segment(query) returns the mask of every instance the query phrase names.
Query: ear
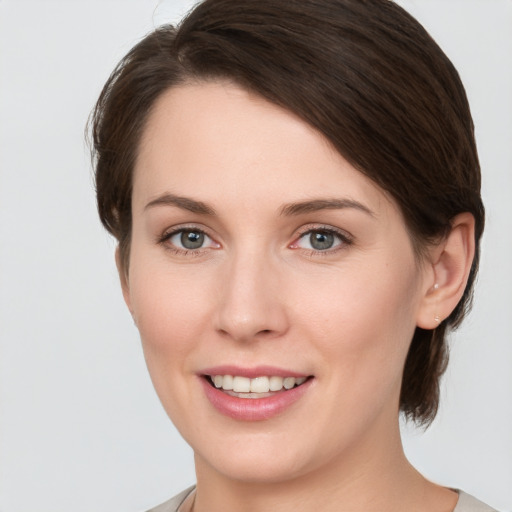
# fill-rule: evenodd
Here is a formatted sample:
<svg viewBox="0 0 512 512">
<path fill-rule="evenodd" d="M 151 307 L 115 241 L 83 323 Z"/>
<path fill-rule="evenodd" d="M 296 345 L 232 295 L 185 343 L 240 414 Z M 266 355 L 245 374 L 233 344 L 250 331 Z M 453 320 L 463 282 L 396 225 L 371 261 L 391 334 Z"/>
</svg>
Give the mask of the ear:
<svg viewBox="0 0 512 512">
<path fill-rule="evenodd" d="M 119 247 L 118 245 L 115 252 L 115 260 L 118 273 L 122 290 L 123 296 L 126 304 L 133 318 L 135 323 L 136 323 L 133 310 L 131 304 L 130 290 L 129 285 L 128 274 L 128 270 L 123 263 Z"/>
<path fill-rule="evenodd" d="M 417 326 L 426 329 L 434 329 L 452 313 L 463 295 L 473 261 L 475 249 L 474 232 L 474 217 L 469 213 L 463 213 L 458 215 L 453 219 L 450 231 L 446 237 L 430 251 L 430 257 L 428 262 L 424 264 L 427 268 L 424 294 L 419 309 L 417 319 Z"/>
</svg>

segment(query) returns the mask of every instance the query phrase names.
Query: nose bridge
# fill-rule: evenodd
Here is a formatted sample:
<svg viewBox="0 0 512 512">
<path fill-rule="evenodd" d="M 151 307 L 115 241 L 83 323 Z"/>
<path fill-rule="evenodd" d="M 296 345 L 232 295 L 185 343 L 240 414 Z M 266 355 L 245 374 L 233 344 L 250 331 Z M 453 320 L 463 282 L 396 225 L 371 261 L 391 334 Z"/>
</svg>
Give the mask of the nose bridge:
<svg viewBox="0 0 512 512">
<path fill-rule="evenodd" d="M 265 248 L 254 244 L 248 244 L 233 252 L 227 260 L 223 281 L 220 285 L 221 289 L 218 306 L 217 330 L 237 340 L 245 341 L 264 336 L 268 337 L 277 336 L 285 331 L 287 327 L 287 321 L 285 309 L 279 290 L 279 270 L 276 262 Z"/>
</svg>

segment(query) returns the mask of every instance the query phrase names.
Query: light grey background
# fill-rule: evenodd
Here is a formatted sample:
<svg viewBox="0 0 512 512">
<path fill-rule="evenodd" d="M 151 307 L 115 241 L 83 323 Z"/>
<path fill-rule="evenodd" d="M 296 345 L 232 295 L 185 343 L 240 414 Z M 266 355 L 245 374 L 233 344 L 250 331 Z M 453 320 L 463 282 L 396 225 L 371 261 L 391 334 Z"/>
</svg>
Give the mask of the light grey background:
<svg viewBox="0 0 512 512">
<path fill-rule="evenodd" d="M 148 31 L 163 22 L 176 21 L 192 5 L 192 1 L 114 0 L 0 0 L 0 511 L 19 512 L 126 512 L 142 510 L 167 498 L 194 481 L 191 452 L 169 422 L 155 396 L 145 368 L 138 336 L 122 301 L 113 259 L 114 243 L 102 230 L 96 215 L 89 158 L 82 138 L 85 122 L 100 89 L 116 62 Z M 484 194 L 488 215 L 481 271 L 473 313 L 453 341 L 451 365 L 445 379 L 442 407 L 438 419 L 426 434 L 404 426 L 406 450 L 413 462 L 429 477 L 444 484 L 465 489 L 502 510 L 512 510 L 512 208 L 512 4 L 511 0 L 402 0 L 403 4 L 428 28 L 460 70 L 473 110 L 484 177 Z"/>
</svg>

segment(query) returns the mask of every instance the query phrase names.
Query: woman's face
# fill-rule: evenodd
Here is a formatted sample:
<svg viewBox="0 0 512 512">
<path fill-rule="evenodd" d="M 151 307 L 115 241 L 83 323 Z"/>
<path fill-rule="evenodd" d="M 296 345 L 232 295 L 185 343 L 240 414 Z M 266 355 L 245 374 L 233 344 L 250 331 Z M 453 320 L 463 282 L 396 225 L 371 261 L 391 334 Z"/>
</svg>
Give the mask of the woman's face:
<svg viewBox="0 0 512 512">
<path fill-rule="evenodd" d="M 396 431 L 402 370 L 426 289 L 430 286 L 416 259 L 399 209 L 378 187 L 344 160 L 319 133 L 290 113 L 229 83 L 204 83 L 173 88 L 158 100 L 145 129 L 135 170 L 133 196 L 133 231 L 128 278 L 124 283 L 124 294 L 140 332 L 147 364 L 157 392 L 169 416 L 195 451 L 198 466 L 231 478 L 254 481 L 279 481 L 359 459 L 387 444 Z"/>
</svg>

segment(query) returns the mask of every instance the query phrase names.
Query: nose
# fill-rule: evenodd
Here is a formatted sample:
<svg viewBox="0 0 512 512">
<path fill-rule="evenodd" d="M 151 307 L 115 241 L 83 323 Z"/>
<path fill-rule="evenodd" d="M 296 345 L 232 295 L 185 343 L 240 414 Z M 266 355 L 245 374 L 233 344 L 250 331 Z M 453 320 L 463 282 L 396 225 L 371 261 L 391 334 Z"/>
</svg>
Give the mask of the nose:
<svg viewBox="0 0 512 512">
<path fill-rule="evenodd" d="M 240 253 L 232 258 L 226 266 L 222 281 L 219 285 L 220 289 L 216 311 L 216 330 L 224 336 L 243 342 L 264 338 L 271 339 L 282 335 L 288 330 L 288 320 L 282 275 L 276 262 L 272 262 L 260 252 L 250 254 Z"/>
</svg>

